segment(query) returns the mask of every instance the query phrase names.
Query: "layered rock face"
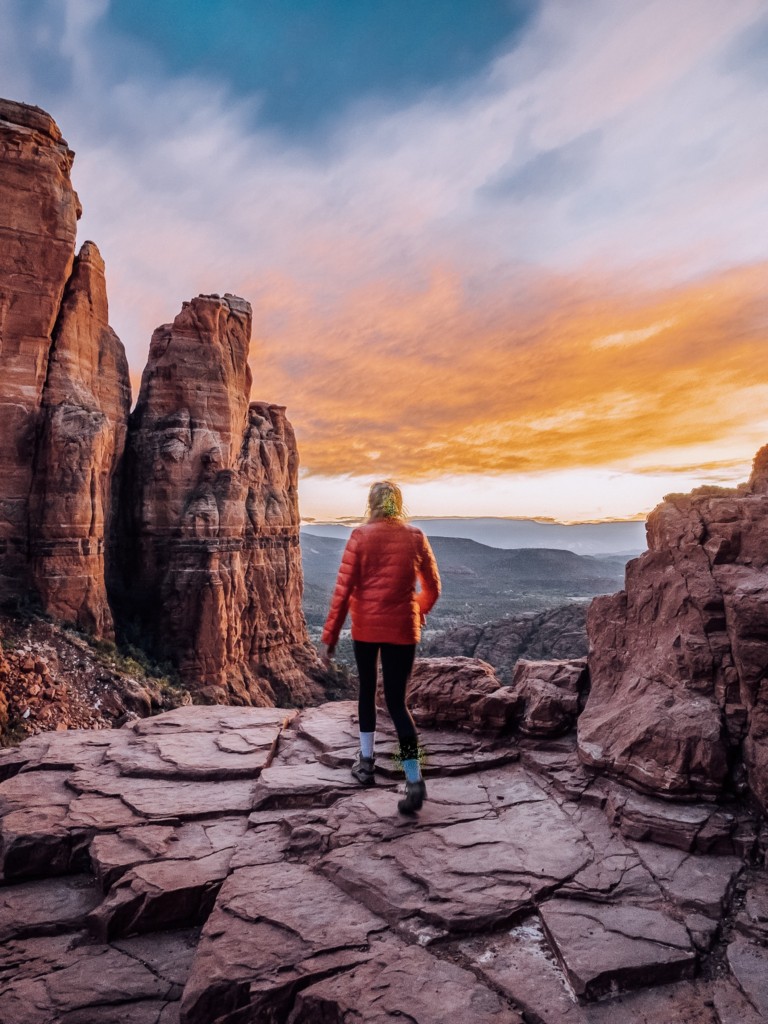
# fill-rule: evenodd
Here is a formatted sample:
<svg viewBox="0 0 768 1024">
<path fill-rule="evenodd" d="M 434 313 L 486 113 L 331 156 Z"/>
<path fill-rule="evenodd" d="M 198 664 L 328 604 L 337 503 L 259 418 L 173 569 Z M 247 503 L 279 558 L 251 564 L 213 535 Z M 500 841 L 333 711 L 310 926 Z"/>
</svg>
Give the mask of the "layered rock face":
<svg viewBox="0 0 768 1024">
<path fill-rule="evenodd" d="M 208 699 L 249 703 L 304 702 L 319 694 L 308 673 L 319 671 L 319 661 L 307 638 L 301 606 L 302 578 L 298 544 L 297 455 L 295 439 L 282 407 L 249 401 L 251 377 L 247 361 L 251 327 L 250 306 L 240 298 L 202 296 L 186 304 L 176 322 L 155 332 L 131 431 L 128 480 L 120 485 L 131 400 L 128 367 L 123 345 L 109 326 L 104 264 L 94 243 L 86 242 L 75 260 L 74 245 L 79 203 L 69 178 L 73 157 L 51 117 L 36 108 L 0 100 L 0 431 L 0 602 L 36 596 L 46 614 L 100 637 L 114 637 L 116 610 L 131 637 L 174 664 L 185 683 Z"/>
<path fill-rule="evenodd" d="M 689 495 L 671 495 L 650 514 L 647 525 L 649 551 L 627 565 L 625 591 L 593 600 L 588 615 L 590 696 L 578 725 L 580 755 L 586 763 L 606 769 L 649 791 L 675 795 L 719 793 L 729 780 L 738 784 L 742 758 L 750 787 L 764 808 L 768 808 L 768 500 L 768 446 L 758 453 L 749 482 L 734 490 L 702 488 Z"/>
<path fill-rule="evenodd" d="M 136 408 L 131 418 L 123 491 L 123 607 L 135 615 L 142 637 L 160 657 L 169 658 L 208 700 L 265 705 L 280 699 L 307 701 L 315 691 L 305 671 L 317 668 L 317 657 L 307 638 L 301 605 L 302 585 L 297 494 L 298 456 L 293 432 L 281 406 L 249 402 L 251 376 L 247 361 L 251 324 L 251 308 L 242 298 L 201 296 L 185 304 L 173 324 L 160 327 L 154 334 Z"/>
<path fill-rule="evenodd" d="M 54 333 L 39 418 L 36 462 L 29 507 L 32 577 L 46 611 L 55 618 L 72 623 L 98 636 L 113 636 L 113 623 L 105 586 L 105 559 L 111 525 L 115 472 L 124 449 L 131 398 L 129 372 L 124 347 L 109 325 L 104 264 L 94 243 L 83 244 L 67 286 Z"/>
<path fill-rule="evenodd" d="M 51 336 L 73 261 L 76 224 L 81 209 L 69 175 L 73 157 L 53 119 L 37 108 L 0 99 L 0 372 L 2 376 L 0 399 L 0 602 L 17 595 L 29 579 L 28 541 L 28 497 L 31 485 L 38 415 L 47 370 Z"/>
</svg>

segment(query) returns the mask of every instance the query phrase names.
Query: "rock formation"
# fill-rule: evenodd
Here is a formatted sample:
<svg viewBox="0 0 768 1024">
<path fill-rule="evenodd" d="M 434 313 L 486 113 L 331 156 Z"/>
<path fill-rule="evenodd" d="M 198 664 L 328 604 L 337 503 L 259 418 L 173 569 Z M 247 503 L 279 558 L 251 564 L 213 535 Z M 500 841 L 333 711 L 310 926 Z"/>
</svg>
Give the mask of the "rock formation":
<svg viewBox="0 0 768 1024">
<path fill-rule="evenodd" d="M 75 625 L 99 637 L 113 636 L 113 624 L 105 584 L 106 559 L 112 521 L 114 477 L 124 449 L 131 398 L 129 372 L 124 347 L 109 325 L 104 264 L 94 243 L 85 242 L 77 256 L 55 327 L 38 423 L 36 455 L 29 509 L 32 576 L 45 611 L 55 618 Z"/>
<path fill-rule="evenodd" d="M 131 417 L 122 496 L 123 606 L 125 618 L 135 615 L 141 637 L 159 657 L 175 662 L 181 675 L 210 701 L 270 705 L 277 699 L 304 703 L 317 692 L 306 673 L 317 667 L 317 657 L 308 640 L 301 607 L 302 583 L 297 492 L 298 456 L 293 432 L 281 406 L 249 402 L 251 375 L 247 360 L 251 328 L 251 308 L 240 298 L 202 295 L 185 304 L 173 323 L 155 331 L 135 411 Z"/>
<path fill-rule="evenodd" d="M 311 677 L 320 673 L 319 661 L 307 638 L 301 606 L 302 576 L 298 541 L 296 442 L 282 406 L 250 402 L 251 375 L 247 362 L 251 328 L 250 306 L 234 296 L 202 296 L 186 304 L 174 323 L 155 332 L 128 443 L 128 480 L 120 484 L 131 398 L 127 362 L 122 344 L 109 326 L 104 264 L 94 243 L 86 242 L 75 260 L 74 243 L 79 204 L 69 178 L 73 157 L 51 117 L 36 108 L 0 100 L 0 427 L 4 441 L 0 457 L 0 601 L 36 599 L 46 614 L 101 638 L 128 636 L 174 666 L 183 682 L 209 700 L 249 703 L 304 702 L 321 693 Z"/>
<path fill-rule="evenodd" d="M 28 496 L 31 488 L 39 410 L 47 372 L 52 331 L 58 315 L 64 290 L 73 264 L 76 225 L 81 209 L 69 175 L 73 157 L 53 119 L 37 108 L 0 99 L 0 370 L 2 377 L 0 395 L 0 602 L 17 596 L 29 584 L 28 527 Z"/>
<path fill-rule="evenodd" d="M 416 821 L 396 814 L 396 738 L 384 715 L 379 726 L 377 785 L 360 790 L 348 772 L 358 746 L 355 703 L 337 701 L 301 712 L 241 707 L 184 707 L 121 729 L 40 735 L 0 755 L 0 938 L 0 1019 L 18 1024 L 172 1024 L 234 1024 L 238 1022 L 416 1024 L 752 1024 L 768 1018 L 768 891 L 764 866 L 743 860 L 759 853 L 756 821 L 744 807 L 700 801 L 681 804 L 639 795 L 579 764 L 573 737 L 516 741 L 506 727 L 481 733 L 422 727 L 428 800 Z M 471 706 L 494 679 L 485 672 L 468 676 L 468 697 L 457 686 L 429 713 L 447 721 L 455 701 Z"/>
<path fill-rule="evenodd" d="M 593 600 L 588 613 L 590 696 L 579 722 L 579 750 L 584 762 L 624 777 L 639 789 L 676 796 L 692 794 L 718 795 L 727 786 L 738 786 L 743 763 L 749 785 L 765 810 L 768 804 L 768 447 L 758 451 L 749 482 L 733 490 L 703 487 L 687 495 L 671 495 L 650 514 L 647 525 L 649 551 L 627 564 L 625 591 Z"/>
</svg>

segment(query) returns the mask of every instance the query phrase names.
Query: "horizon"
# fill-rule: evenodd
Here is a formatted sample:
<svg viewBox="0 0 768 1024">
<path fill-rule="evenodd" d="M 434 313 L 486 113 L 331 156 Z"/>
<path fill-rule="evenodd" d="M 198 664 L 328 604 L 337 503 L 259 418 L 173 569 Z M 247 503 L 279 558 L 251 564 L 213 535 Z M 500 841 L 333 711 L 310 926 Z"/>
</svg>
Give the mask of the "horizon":
<svg viewBox="0 0 768 1024">
<path fill-rule="evenodd" d="M 568 521 L 542 517 L 512 516 L 492 516 L 424 515 L 405 515 L 406 522 L 417 518 L 420 521 L 445 521 L 472 522 L 480 520 L 488 520 L 504 522 L 531 522 L 543 525 L 568 526 L 607 525 L 614 523 L 627 523 L 644 522 L 647 517 L 642 515 L 624 518 L 609 518 L 601 520 L 580 520 Z M 363 523 L 366 517 L 362 516 L 357 517 L 343 516 L 336 519 L 317 519 L 301 516 L 300 525 L 346 525 Z"/>
<path fill-rule="evenodd" d="M 0 46 L 0 94 L 48 110 L 77 154 L 71 175 L 84 207 L 77 243 L 92 237 L 105 259 L 112 325 L 127 348 L 135 397 L 151 334 L 197 293 L 237 293 L 253 305 L 252 395 L 286 407 L 300 446 L 300 510 L 315 520 L 352 518 L 375 478 L 401 482 L 412 515 L 519 518 L 577 523 L 643 519 L 665 494 L 746 480 L 754 454 L 768 439 L 768 303 L 764 285 L 768 272 L 768 12 L 761 0 L 586 1 L 576 8 L 560 0 L 486 0 L 481 13 L 467 0 L 393 0 L 388 5 L 307 4 L 244 5 L 232 0 L 150 2 L 7 0 Z"/>
</svg>

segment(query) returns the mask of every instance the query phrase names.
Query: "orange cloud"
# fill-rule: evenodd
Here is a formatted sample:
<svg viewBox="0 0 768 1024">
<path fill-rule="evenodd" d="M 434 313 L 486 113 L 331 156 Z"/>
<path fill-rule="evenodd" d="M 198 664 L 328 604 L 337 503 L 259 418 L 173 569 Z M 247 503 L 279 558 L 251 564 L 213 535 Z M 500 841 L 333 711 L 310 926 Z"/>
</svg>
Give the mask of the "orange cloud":
<svg viewBox="0 0 768 1024">
<path fill-rule="evenodd" d="M 254 394 L 287 404 L 298 436 L 303 467 L 310 474 L 392 475 L 409 480 L 424 480 L 447 474 L 520 472 L 632 464 L 634 471 L 690 465 L 690 447 L 703 448 L 702 463 L 727 462 L 719 445 L 741 440 L 752 448 L 768 428 L 768 364 L 765 353 L 768 313 L 764 289 L 768 266 L 760 263 L 657 292 L 611 288 L 602 280 L 523 275 L 506 290 L 476 293 L 445 267 L 410 289 L 384 282 L 350 293 L 343 305 L 321 312 L 287 280 L 267 282 L 256 296 L 253 352 Z"/>
</svg>

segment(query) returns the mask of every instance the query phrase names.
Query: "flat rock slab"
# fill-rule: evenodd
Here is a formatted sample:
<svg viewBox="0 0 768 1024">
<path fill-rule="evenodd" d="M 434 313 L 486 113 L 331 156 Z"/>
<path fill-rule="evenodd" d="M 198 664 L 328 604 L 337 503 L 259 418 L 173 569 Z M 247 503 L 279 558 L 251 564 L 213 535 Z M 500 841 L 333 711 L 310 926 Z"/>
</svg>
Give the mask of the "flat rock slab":
<svg viewBox="0 0 768 1024">
<path fill-rule="evenodd" d="M 109 889 L 129 869 L 143 863 L 151 863 L 169 859 L 195 861 L 226 850 L 234 851 L 247 828 L 247 819 L 244 815 L 188 822 L 177 825 L 162 824 L 133 826 L 95 837 L 90 845 L 91 865 L 103 889 Z"/>
<path fill-rule="evenodd" d="M 762 1015 L 763 1019 L 768 1020 L 768 948 L 738 935 L 727 947 L 727 959 L 733 975 L 739 987 L 749 1003 Z"/>
<path fill-rule="evenodd" d="M 90 942 L 80 934 L 7 942 L 0 950 L 0 1020 L 15 1024 L 92 1024 L 151 1024 L 171 1022 L 188 973 L 194 948 L 194 936 L 187 933 L 170 937 L 162 935 L 147 937 L 134 945 L 126 941 L 121 948 Z"/>
<path fill-rule="evenodd" d="M 0 751 L 0 779 L 8 778 L 20 771 L 67 769 L 73 770 L 97 767 L 104 762 L 107 751 L 129 741 L 129 735 L 122 730 L 74 730 L 57 733 L 42 733 L 25 740 L 20 747 Z"/>
<path fill-rule="evenodd" d="M 0 888 L 0 941 L 72 931 L 83 927 L 87 916 L 101 900 L 102 896 L 93 877 L 89 875 L 77 875 L 29 882 Z"/>
<path fill-rule="evenodd" d="M 350 844 L 333 851 L 323 859 L 322 870 L 342 888 L 393 922 L 415 913 L 426 922 L 455 933 L 502 923 L 530 908 L 533 900 L 542 898 L 586 864 L 592 854 L 584 835 L 552 801 L 521 803 L 496 814 L 436 829 L 415 831 L 369 850 L 365 844 Z"/>
<path fill-rule="evenodd" d="M 637 842 L 634 846 L 643 862 L 653 875 L 667 897 L 683 910 L 692 913 L 699 913 L 719 920 L 732 886 L 743 865 L 741 860 L 732 856 L 712 857 L 686 853 L 678 849 Z"/>
<path fill-rule="evenodd" d="M 684 981 L 676 984 L 655 986 L 645 991 L 627 993 L 598 1003 L 579 1003 L 550 948 L 538 917 L 533 915 L 508 931 L 464 940 L 455 947 L 476 974 L 521 1007 L 526 1019 L 541 1024 L 720 1024 L 712 1007 L 712 992 L 709 985 Z"/>
<path fill-rule="evenodd" d="M 717 981 L 713 987 L 713 1001 L 717 1014 L 717 1024 L 765 1024 L 766 1019 L 765 1015 L 758 1011 L 747 999 L 737 983 L 729 977 Z"/>
<path fill-rule="evenodd" d="M 134 722 L 127 728 L 135 734 L 142 736 L 194 732 L 222 733 L 231 730 L 237 731 L 264 727 L 279 730 L 288 726 L 296 718 L 298 711 L 278 708 L 263 708 L 230 706 L 202 707 L 194 705 L 186 705 L 161 714 Z"/>
<path fill-rule="evenodd" d="M 553 899 L 541 907 L 540 913 L 548 936 L 576 995 L 588 999 L 599 998 L 607 994 L 691 977 L 697 960 L 687 929 L 661 911 L 628 905 L 610 905 L 563 899 Z"/>
<path fill-rule="evenodd" d="M 374 787 L 367 789 L 357 788 L 331 806 L 321 817 L 329 848 L 355 843 L 378 842 L 401 836 L 415 830 L 420 832 L 486 817 L 495 818 L 500 811 L 518 805 L 547 802 L 547 795 L 530 774 L 517 763 L 468 775 L 452 776 L 429 781 L 427 788 L 428 797 L 418 817 L 405 817 L 396 812 L 397 796 L 390 788 Z"/>
<path fill-rule="evenodd" d="M 594 852 L 587 865 L 558 890 L 558 895 L 600 901 L 631 903 L 638 905 L 658 905 L 663 899 L 663 893 L 657 881 L 642 860 L 636 849 L 621 836 L 612 830 L 602 811 L 596 807 L 581 803 L 575 806 L 568 804 L 563 805 L 573 822 L 585 833 Z"/>
<path fill-rule="evenodd" d="M 391 939 L 373 943 L 371 959 L 353 969 L 315 983 L 299 993 L 287 1024 L 317 1024 L 321 1021 L 363 1021 L 367 1024 L 400 1024 L 404 1021 L 420 1024 L 523 1024 L 523 1018 L 494 991 L 480 983 L 472 973 L 454 964 L 440 960 L 420 948 L 399 943 Z"/>
<path fill-rule="evenodd" d="M 346 896 L 325 879 L 301 864 L 281 863 L 239 868 L 232 872 L 222 888 L 214 910 L 204 928 L 182 1002 L 182 1018 L 186 1024 L 223 1024 L 236 1021 L 283 1020 L 293 1004 L 297 990 L 329 974 L 359 965 L 371 958 L 370 938 L 385 931 L 386 923 Z"/>
<path fill-rule="evenodd" d="M 464 733 L 421 728 L 419 732 L 419 744 L 424 753 L 422 769 L 425 776 L 458 774 L 507 763 L 518 759 L 517 750 L 510 741 L 500 741 Z M 308 710 L 302 714 L 298 724 L 299 734 L 314 746 L 318 761 L 331 767 L 350 767 L 359 748 L 359 737 L 357 723 L 357 703 L 349 701 L 322 705 Z M 402 778 L 402 769 L 397 759 L 398 745 L 397 736 L 387 716 L 381 716 L 377 726 L 376 755 L 377 773 L 388 778 Z"/>
<path fill-rule="evenodd" d="M 510 930 L 497 932 L 490 936 L 478 936 L 461 941 L 455 948 L 476 973 L 516 1003 L 526 1015 L 526 1019 L 539 1021 L 543 1024 L 587 1024 L 586 1011 L 578 1004 L 550 947 L 538 917 L 532 914 Z"/>
<path fill-rule="evenodd" d="M 130 743 L 109 751 L 105 757 L 118 767 L 122 775 L 158 778 L 200 780 L 254 779 L 271 762 L 279 740 L 279 727 L 263 727 L 218 733 L 208 732 L 191 732 L 138 736 Z"/>
<path fill-rule="evenodd" d="M 80 771 L 70 776 L 68 784 L 78 793 L 109 797 L 118 797 L 130 810 L 147 819 L 191 819 L 237 813 L 246 813 L 252 809 L 254 783 L 250 781 L 174 781 L 171 786 L 163 779 L 127 777 L 105 771 Z"/>
<path fill-rule="evenodd" d="M 226 707 L 218 708 L 214 714 L 201 714 L 200 708 L 191 706 L 179 708 L 157 718 L 147 719 L 134 723 L 125 742 L 113 744 L 107 751 L 104 757 L 119 768 L 121 774 L 160 778 L 202 780 L 222 780 L 255 777 L 270 764 L 276 752 L 282 732 L 296 716 L 296 712 L 282 709 Z"/>
<path fill-rule="evenodd" d="M 254 809 L 324 806 L 328 806 L 343 795 L 359 789 L 359 785 L 351 776 L 349 770 L 329 767 L 315 762 L 306 764 L 283 765 L 278 763 L 264 770 L 252 788 L 252 805 Z"/>
</svg>

